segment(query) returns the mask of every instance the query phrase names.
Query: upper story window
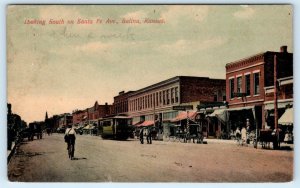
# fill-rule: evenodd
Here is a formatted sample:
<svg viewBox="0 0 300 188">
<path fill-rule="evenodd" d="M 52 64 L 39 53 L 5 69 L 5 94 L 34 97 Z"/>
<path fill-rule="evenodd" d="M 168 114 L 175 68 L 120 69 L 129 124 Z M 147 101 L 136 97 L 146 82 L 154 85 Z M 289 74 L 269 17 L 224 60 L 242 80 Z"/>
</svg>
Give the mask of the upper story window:
<svg viewBox="0 0 300 188">
<path fill-rule="evenodd" d="M 167 92 L 163 91 L 163 105 L 167 104 L 166 103 L 166 93 Z"/>
<path fill-rule="evenodd" d="M 218 96 L 215 92 L 214 97 L 214 102 L 218 101 Z"/>
<path fill-rule="evenodd" d="M 237 93 L 242 93 L 242 77 L 240 76 L 241 77 L 237 77 Z"/>
<path fill-rule="evenodd" d="M 234 98 L 234 79 L 232 78 L 230 79 L 229 80 L 229 85 L 230 99 Z"/>
<path fill-rule="evenodd" d="M 175 101 L 174 97 L 175 93 L 175 91 L 173 87 L 171 90 L 171 103 L 173 104 Z"/>
<path fill-rule="evenodd" d="M 246 96 L 250 96 L 250 74 L 246 75 L 245 76 L 245 90 Z"/>
<path fill-rule="evenodd" d="M 159 103 L 161 106 L 162 102 L 162 92 L 160 90 L 159 95 Z"/>
<path fill-rule="evenodd" d="M 166 96 L 167 104 L 170 104 L 170 92 L 169 88 L 166 92 Z"/>
<path fill-rule="evenodd" d="M 259 95 L 260 93 L 260 91 L 259 78 L 260 80 L 259 76 L 259 72 L 255 73 L 254 73 L 253 77 L 254 81 L 254 95 Z"/>
<path fill-rule="evenodd" d="M 175 90 L 175 103 L 178 103 L 179 101 L 179 94 L 178 87 L 176 87 Z"/>
</svg>

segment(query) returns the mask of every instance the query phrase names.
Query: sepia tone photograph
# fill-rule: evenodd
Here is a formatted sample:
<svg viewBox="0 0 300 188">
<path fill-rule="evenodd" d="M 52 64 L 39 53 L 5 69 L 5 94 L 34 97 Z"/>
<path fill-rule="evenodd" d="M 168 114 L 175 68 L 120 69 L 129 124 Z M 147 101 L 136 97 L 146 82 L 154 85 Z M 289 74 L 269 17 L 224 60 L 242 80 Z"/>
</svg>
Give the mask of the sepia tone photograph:
<svg viewBox="0 0 300 188">
<path fill-rule="evenodd" d="M 293 45 L 293 6 L 289 4 L 247 5 L 226 5 L 7 5 L 6 12 L 7 123 L 7 179 L 12 182 L 123 182 L 227 183 L 262 183 L 267 182 L 286 183 L 294 180 Z"/>
</svg>

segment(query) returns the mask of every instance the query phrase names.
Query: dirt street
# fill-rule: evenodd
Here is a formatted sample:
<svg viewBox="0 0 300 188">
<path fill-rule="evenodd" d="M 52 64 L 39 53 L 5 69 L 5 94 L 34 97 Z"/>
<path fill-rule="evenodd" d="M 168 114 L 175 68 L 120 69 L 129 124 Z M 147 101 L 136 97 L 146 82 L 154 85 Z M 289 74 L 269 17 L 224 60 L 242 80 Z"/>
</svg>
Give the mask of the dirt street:
<svg viewBox="0 0 300 188">
<path fill-rule="evenodd" d="M 66 144 L 64 143 L 62 134 L 54 134 L 50 136 L 46 136 L 41 140 L 35 140 L 31 142 L 26 141 L 21 145 L 16 154 L 12 158 L 8 166 L 8 176 L 10 181 L 33 182 L 146 182 L 284 182 L 293 180 L 293 151 L 280 150 L 280 151 L 256 149 L 252 147 L 242 147 L 232 144 L 207 140 L 209 144 L 199 144 L 155 141 L 151 144 L 141 144 L 136 140 L 121 141 L 109 140 L 103 140 L 99 137 L 84 135 L 77 135 L 75 154 L 75 160 L 69 160 L 67 155 Z"/>
</svg>

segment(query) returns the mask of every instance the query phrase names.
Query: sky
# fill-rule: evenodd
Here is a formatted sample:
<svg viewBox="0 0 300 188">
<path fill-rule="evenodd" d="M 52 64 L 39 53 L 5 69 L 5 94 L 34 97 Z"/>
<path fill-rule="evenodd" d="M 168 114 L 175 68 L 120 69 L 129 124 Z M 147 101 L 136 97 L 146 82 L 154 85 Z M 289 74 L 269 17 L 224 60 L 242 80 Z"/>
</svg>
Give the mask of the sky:
<svg viewBox="0 0 300 188">
<path fill-rule="evenodd" d="M 113 104 L 113 98 L 121 91 L 137 90 L 175 76 L 195 76 L 225 79 L 225 64 L 266 51 L 279 51 L 280 46 L 287 45 L 289 52 L 293 52 L 293 10 L 291 5 L 192 5 L 188 6 L 164 5 L 76 5 L 39 5 L 13 5 L 7 7 L 7 101 L 12 104 L 12 112 L 18 114 L 27 122 L 44 120 L 46 111 L 49 117 L 78 109 L 84 109 L 92 106 L 96 100 L 100 104 L 108 103 Z M 145 18 L 162 21 L 162 23 L 144 23 Z M 55 20 L 63 20 L 65 24 L 49 24 L 50 19 Z M 122 19 L 131 20 L 139 20 L 141 23 L 122 23 Z M 78 20 L 91 20 L 93 24 L 77 24 Z M 33 20 L 45 21 L 45 24 L 25 24 Z M 105 23 L 108 19 L 117 21 L 117 23 Z M 69 23 L 73 20 L 74 24 Z"/>
</svg>

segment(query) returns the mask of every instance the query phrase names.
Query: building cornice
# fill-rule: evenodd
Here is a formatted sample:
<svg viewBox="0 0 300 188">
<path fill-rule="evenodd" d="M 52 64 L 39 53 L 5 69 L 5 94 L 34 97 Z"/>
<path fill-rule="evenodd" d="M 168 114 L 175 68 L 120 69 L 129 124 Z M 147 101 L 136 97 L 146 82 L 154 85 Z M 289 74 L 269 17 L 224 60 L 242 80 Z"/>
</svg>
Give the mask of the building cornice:
<svg viewBox="0 0 300 188">
<path fill-rule="evenodd" d="M 239 68 L 244 67 L 248 65 L 249 67 L 249 64 L 253 64 L 253 62 L 259 62 L 264 61 L 264 55 L 267 53 L 265 52 L 257 54 L 256 55 L 245 58 L 232 62 L 229 63 L 225 65 L 226 69 L 228 69 Z"/>
<path fill-rule="evenodd" d="M 168 85 L 178 82 L 179 83 L 181 79 L 187 78 L 200 79 L 209 79 L 211 78 L 207 77 L 201 77 L 185 76 L 177 76 L 157 83 L 146 87 L 141 89 L 137 90 L 129 95 L 129 97 L 130 97 L 141 94 L 141 93 L 146 92 L 150 90 L 152 90 Z M 223 80 L 221 79 L 212 79 L 210 80 Z"/>
</svg>

